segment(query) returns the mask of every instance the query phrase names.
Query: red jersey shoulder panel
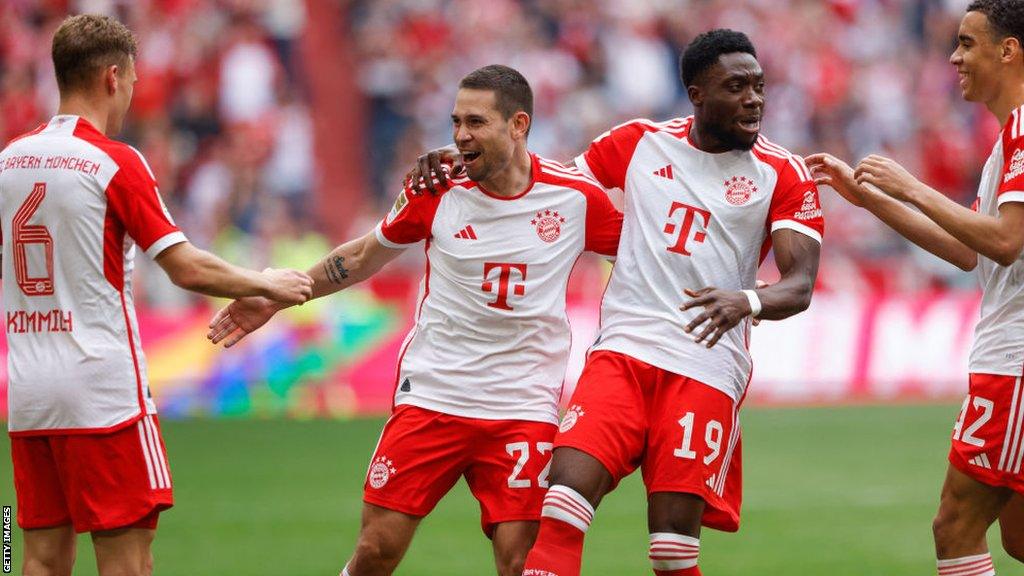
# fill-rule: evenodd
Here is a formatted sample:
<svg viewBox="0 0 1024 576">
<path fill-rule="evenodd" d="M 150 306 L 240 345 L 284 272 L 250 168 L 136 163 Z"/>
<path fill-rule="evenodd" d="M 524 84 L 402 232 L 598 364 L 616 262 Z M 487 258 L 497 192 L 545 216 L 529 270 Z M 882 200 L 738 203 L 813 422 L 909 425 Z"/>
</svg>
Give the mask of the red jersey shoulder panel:
<svg viewBox="0 0 1024 576">
<path fill-rule="evenodd" d="M 430 238 L 433 220 L 443 195 L 455 186 L 461 186 L 469 181 L 463 178 L 450 181 L 450 185 L 441 189 L 438 193 L 418 192 L 406 187 L 401 191 L 387 216 L 380 222 L 378 238 L 385 245 L 392 248 L 399 248 Z"/>
<path fill-rule="evenodd" d="M 578 191 L 584 196 L 586 203 L 585 241 L 583 249 L 607 256 L 616 256 L 622 228 L 623 214 L 615 208 L 604 189 L 593 179 L 583 173 L 577 167 L 566 167 L 558 163 L 538 157 L 540 169 L 539 178 L 541 182 L 570 188 Z"/>
<path fill-rule="evenodd" d="M 155 178 L 141 154 L 131 146 L 108 138 L 87 122 L 80 119 L 74 131 L 74 136 L 87 142 L 100 149 L 116 163 L 118 170 L 106 189 L 109 210 L 143 251 L 148 251 L 153 244 L 171 234 L 181 232 L 174 223 L 160 196 Z"/>
<path fill-rule="evenodd" d="M 802 158 L 771 142 L 763 136 L 759 136 L 752 150 L 756 158 L 772 167 L 778 175 L 769 210 L 767 224 L 770 228 L 789 227 L 813 237 L 820 241 L 824 230 L 824 220 L 817 188 L 810 172 Z"/>
<path fill-rule="evenodd" d="M 648 133 L 663 132 L 681 139 L 687 136 L 693 117 L 687 117 L 657 123 L 647 119 L 635 119 L 617 126 L 595 139 L 582 156 L 588 167 L 600 184 L 607 188 L 623 188 L 627 171 L 638 143 Z"/>
<path fill-rule="evenodd" d="M 1001 139 L 1003 158 L 1003 168 L 999 175 L 997 195 L 999 204 L 1009 201 L 1024 201 L 1024 106 L 1014 110 L 1001 133 Z"/>
<path fill-rule="evenodd" d="M 30 131 L 20 135 L 16 136 L 6 143 L 5 148 L 18 141 L 27 137 L 37 134 L 43 130 L 48 126 L 48 123 L 43 123 L 34 129 Z"/>
</svg>

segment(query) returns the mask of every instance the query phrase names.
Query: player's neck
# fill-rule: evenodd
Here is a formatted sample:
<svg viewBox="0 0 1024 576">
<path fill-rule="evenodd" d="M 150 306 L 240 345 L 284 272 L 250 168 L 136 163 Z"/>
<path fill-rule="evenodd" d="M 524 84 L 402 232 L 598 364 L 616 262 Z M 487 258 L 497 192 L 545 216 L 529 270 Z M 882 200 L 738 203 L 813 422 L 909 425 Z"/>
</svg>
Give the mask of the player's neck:
<svg viewBox="0 0 1024 576">
<path fill-rule="evenodd" d="M 513 197 L 522 193 L 531 185 L 532 171 L 532 160 L 525 148 L 517 147 L 509 164 L 502 170 L 490 177 L 480 182 L 485 189 L 496 196 Z"/>
<path fill-rule="evenodd" d="M 993 100 L 986 102 L 986 106 L 997 118 L 1001 126 L 1005 125 L 1014 110 L 1024 105 L 1024 77 L 1016 76 L 1012 78 L 1006 78 L 1003 88 Z"/>
<path fill-rule="evenodd" d="M 689 140 L 697 149 L 707 153 L 716 154 L 732 151 L 732 147 L 723 142 L 708 131 L 702 129 L 704 123 L 695 118 L 689 133 Z"/>
<path fill-rule="evenodd" d="M 86 120 L 98 130 L 106 135 L 106 129 L 109 113 L 104 106 L 98 105 L 85 96 L 80 94 L 73 94 L 66 96 L 62 96 L 57 113 L 59 115 L 73 115 L 78 116 Z"/>
</svg>

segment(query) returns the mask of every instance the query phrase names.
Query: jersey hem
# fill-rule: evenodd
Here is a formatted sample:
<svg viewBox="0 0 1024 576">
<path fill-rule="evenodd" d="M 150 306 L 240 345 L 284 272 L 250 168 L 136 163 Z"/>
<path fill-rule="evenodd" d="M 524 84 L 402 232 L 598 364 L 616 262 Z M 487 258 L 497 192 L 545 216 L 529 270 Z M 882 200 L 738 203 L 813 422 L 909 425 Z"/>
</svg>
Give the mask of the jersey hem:
<svg viewBox="0 0 1024 576">
<path fill-rule="evenodd" d="M 974 368 L 969 366 L 968 371 L 968 375 L 984 375 L 1001 376 L 1024 377 L 1024 368 L 1020 367 L 1016 369 L 988 369 Z"/>
<path fill-rule="evenodd" d="M 52 435 L 103 435 L 116 432 L 138 422 L 149 413 L 143 411 L 121 422 L 107 427 L 89 428 L 59 428 L 10 430 L 8 432 L 10 438 Z M 152 414 L 156 414 L 155 410 Z"/>
<path fill-rule="evenodd" d="M 553 412 L 549 414 L 527 413 L 519 413 L 514 415 L 498 414 L 493 411 L 483 411 L 461 410 L 445 404 L 426 401 L 417 398 L 413 400 L 396 400 L 394 406 L 408 405 L 456 417 L 495 421 L 517 421 L 538 422 L 547 424 L 558 425 L 557 414 Z"/>
<path fill-rule="evenodd" d="M 738 404 L 740 400 L 736 392 L 744 388 L 727 383 L 723 383 L 712 380 L 703 374 L 673 366 L 659 358 L 647 355 L 627 347 L 618 346 L 613 343 L 609 346 L 603 341 L 591 348 L 587 354 L 601 350 L 619 353 L 662 370 L 693 380 L 721 392 Z M 743 382 L 748 382 L 751 374 L 747 372 Z"/>
</svg>

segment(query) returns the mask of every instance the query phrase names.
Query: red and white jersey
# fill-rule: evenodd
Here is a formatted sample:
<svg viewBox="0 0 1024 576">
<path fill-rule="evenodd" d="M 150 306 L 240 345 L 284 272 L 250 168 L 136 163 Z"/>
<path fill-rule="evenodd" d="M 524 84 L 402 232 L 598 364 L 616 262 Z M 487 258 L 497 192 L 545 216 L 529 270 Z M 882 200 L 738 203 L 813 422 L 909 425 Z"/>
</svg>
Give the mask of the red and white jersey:
<svg viewBox="0 0 1024 576">
<path fill-rule="evenodd" d="M 0 222 L 3 248 L 2 271 L 3 298 L 9 353 L 9 428 L 12 435 L 51 433 L 93 433 L 114 430 L 156 410 L 150 396 L 132 296 L 131 276 L 136 243 L 151 257 L 186 239 L 172 221 L 160 198 L 154 178 L 142 156 L 130 146 L 109 139 L 82 118 L 63 115 L 11 143 L 0 153 Z"/>
<path fill-rule="evenodd" d="M 983 292 L 980 319 L 975 329 L 975 337 L 969 360 L 969 370 L 973 373 L 1020 376 L 1024 367 L 1024 255 L 1009 266 L 1002 266 L 979 253 L 976 270 Z M 1013 111 L 984 167 L 975 206 L 980 213 L 998 217 L 999 206 L 1007 202 L 1024 202 L 1024 106 Z"/>
<path fill-rule="evenodd" d="M 457 416 L 486 419 L 523 420 L 557 423 L 557 406 L 563 382 L 571 338 L 565 307 L 567 277 L 584 249 L 611 256 L 616 252 L 623 218 L 597 183 L 573 169 L 532 155 L 532 183 L 524 193 L 508 198 L 493 195 L 476 182 L 456 178 L 451 188 L 440 195 L 401 193 L 390 214 L 376 228 L 376 237 L 386 247 L 403 248 L 425 239 L 426 271 L 420 289 L 416 320 L 400 352 L 394 401 Z"/>
<path fill-rule="evenodd" d="M 597 138 L 575 164 L 608 188 L 622 188 L 625 194 L 623 231 L 618 256 L 602 305 L 600 336 L 592 349 L 617 351 L 671 372 L 705 383 L 741 400 L 753 367 L 747 347 L 749 321 L 729 330 L 711 350 L 696 342 L 682 330 L 702 309 L 681 312 L 679 308 L 688 298 L 683 291 L 711 286 L 727 290 L 754 289 L 758 265 L 770 249 L 771 232 L 785 227 L 821 242 L 824 224 L 816 188 L 803 160 L 760 136 L 751 151 L 737 150 L 716 154 L 701 151 L 688 140 L 693 117 L 656 123 L 640 119 L 619 126 Z"/>
</svg>

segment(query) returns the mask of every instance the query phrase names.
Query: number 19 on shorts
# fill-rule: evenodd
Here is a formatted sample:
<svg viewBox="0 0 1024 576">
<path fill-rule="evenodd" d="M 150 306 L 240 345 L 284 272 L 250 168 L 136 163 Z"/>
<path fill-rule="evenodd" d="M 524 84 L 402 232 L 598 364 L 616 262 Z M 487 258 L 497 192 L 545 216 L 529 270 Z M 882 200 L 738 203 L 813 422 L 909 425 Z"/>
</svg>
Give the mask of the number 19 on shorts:
<svg viewBox="0 0 1024 576">
<path fill-rule="evenodd" d="M 708 451 L 703 460 L 705 467 L 717 459 L 721 452 L 721 445 L 723 437 L 723 426 L 718 420 L 708 420 L 703 432 L 704 441 Z M 687 412 L 678 422 L 683 430 L 681 446 L 673 451 L 674 456 L 683 459 L 696 459 L 697 453 L 692 448 L 694 430 L 695 416 L 694 412 Z"/>
</svg>

